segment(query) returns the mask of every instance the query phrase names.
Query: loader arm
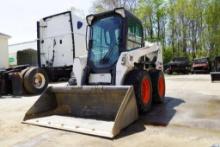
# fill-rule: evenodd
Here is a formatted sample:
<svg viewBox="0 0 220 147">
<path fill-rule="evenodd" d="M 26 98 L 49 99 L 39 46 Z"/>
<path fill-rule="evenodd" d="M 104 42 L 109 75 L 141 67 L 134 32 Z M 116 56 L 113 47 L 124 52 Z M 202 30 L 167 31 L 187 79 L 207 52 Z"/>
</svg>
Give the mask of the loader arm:
<svg viewBox="0 0 220 147">
<path fill-rule="evenodd" d="M 120 56 L 116 66 L 116 85 L 123 85 L 124 79 L 126 74 L 130 71 L 134 69 L 135 62 L 136 63 L 140 63 L 140 61 L 141 57 L 145 57 L 149 59 L 148 63 L 149 62 L 150 62 L 156 57 L 156 62 L 151 64 L 155 64 L 157 70 L 163 70 L 162 50 L 160 44 L 158 43 L 154 43 L 150 45 L 139 49 L 126 52 L 123 52 Z M 143 67 L 144 65 L 146 63 L 143 63 Z"/>
</svg>

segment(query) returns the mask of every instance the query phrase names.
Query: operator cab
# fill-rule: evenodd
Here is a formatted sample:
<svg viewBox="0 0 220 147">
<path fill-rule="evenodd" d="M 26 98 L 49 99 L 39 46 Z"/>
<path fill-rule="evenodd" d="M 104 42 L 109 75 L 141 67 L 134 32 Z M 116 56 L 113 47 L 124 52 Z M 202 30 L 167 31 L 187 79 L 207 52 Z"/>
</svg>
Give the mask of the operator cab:
<svg viewBox="0 0 220 147">
<path fill-rule="evenodd" d="M 112 11 L 87 16 L 87 21 L 90 31 L 86 33 L 89 35 L 88 48 L 88 57 L 86 71 L 84 77 L 84 84 L 115 84 L 116 65 L 121 53 L 127 51 L 136 49 L 144 46 L 143 29 L 141 21 L 134 16 L 129 12 L 123 8 L 117 8 Z M 91 74 L 99 74 L 97 73 L 107 74 L 111 79 L 110 81 L 95 83 L 91 83 L 87 77 Z"/>
</svg>

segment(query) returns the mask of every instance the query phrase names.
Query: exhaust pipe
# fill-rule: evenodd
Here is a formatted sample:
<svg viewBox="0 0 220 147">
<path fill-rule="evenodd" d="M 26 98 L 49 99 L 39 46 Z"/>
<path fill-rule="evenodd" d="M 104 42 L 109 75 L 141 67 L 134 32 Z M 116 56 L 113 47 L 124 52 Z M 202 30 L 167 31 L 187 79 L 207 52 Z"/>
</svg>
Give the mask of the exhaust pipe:
<svg viewBox="0 0 220 147">
<path fill-rule="evenodd" d="M 121 130 L 129 125 L 135 121 L 138 117 L 138 112 L 135 95 L 132 86 L 81 86 L 77 87 L 75 86 L 73 87 L 50 87 L 45 91 L 31 108 L 27 112 L 23 120 L 23 123 L 53 128 L 77 132 L 105 137 L 112 138 L 118 134 Z"/>
</svg>

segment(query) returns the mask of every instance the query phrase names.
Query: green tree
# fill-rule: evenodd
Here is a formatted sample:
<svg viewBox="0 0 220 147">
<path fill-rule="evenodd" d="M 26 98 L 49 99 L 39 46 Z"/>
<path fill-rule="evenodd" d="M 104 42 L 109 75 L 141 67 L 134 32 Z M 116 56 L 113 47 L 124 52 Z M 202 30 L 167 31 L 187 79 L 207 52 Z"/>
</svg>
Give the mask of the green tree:
<svg viewBox="0 0 220 147">
<path fill-rule="evenodd" d="M 220 16 L 220 1 L 218 0 L 211 0 L 208 6 L 206 18 L 207 28 L 208 29 L 207 44 L 210 51 L 210 56 L 213 56 L 220 55 Z"/>
<path fill-rule="evenodd" d="M 138 17 L 142 20 L 144 28 L 145 28 L 145 38 L 148 40 L 153 41 L 154 39 L 154 34 L 153 25 L 154 27 L 153 21 L 154 17 L 153 12 L 153 6 L 152 1 L 148 0 L 147 1 L 145 0 L 139 0 L 137 8 L 135 12 Z"/>
<path fill-rule="evenodd" d="M 178 56 L 187 56 L 191 59 L 206 56 L 214 57 L 215 56 L 220 55 L 220 0 L 95 0 L 93 7 L 93 11 L 98 12 L 110 10 L 116 7 L 124 7 L 129 10 L 133 12 L 138 17 L 142 20 L 144 28 L 145 39 L 149 41 L 160 41 L 163 47 L 164 51 L 164 56 L 166 63 L 171 57 Z"/>
</svg>

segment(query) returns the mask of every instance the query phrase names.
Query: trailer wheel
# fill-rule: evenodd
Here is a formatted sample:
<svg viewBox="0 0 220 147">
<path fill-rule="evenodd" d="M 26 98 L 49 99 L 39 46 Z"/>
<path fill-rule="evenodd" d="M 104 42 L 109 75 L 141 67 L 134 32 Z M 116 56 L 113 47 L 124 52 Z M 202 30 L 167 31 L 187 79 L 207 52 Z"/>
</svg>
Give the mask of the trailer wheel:
<svg viewBox="0 0 220 147">
<path fill-rule="evenodd" d="M 152 102 L 152 85 L 150 76 L 148 72 L 143 70 L 135 70 L 131 72 L 130 72 L 125 79 L 124 83 L 126 84 L 124 85 L 133 85 L 136 98 L 138 107 L 140 113 L 146 112 L 150 110 Z"/>
<path fill-rule="evenodd" d="M 25 74 L 24 79 L 24 86 L 26 91 L 31 94 L 39 94 L 41 93 L 47 88 L 48 84 L 48 77 L 45 71 L 42 69 L 35 67 L 30 68 Z"/>
<path fill-rule="evenodd" d="M 151 71 L 150 74 L 152 82 L 153 92 L 153 101 L 156 103 L 163 103 L 165 99 L 165 82 L 164 75 L 162 71 L 156 70 L 158 71 Z"/>
<path fill-rule="evenodd" d="M 172 75 L 173 73 L 173 71 L 169 70 L 166 72 L 168 75 Z"/>
<path fill-rule="evenodd" d="M 24 77 L 26 73 L 30 68 L 31 67 L 26 67 L 28 68 L 23 69 L 20 73 L 21 78 L 24 79 Z"/>
</svg>

